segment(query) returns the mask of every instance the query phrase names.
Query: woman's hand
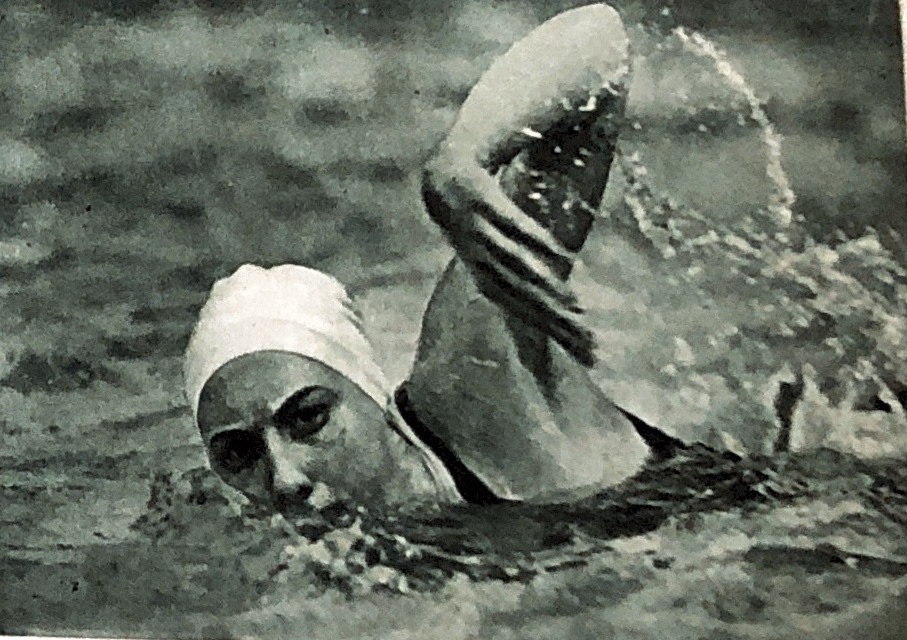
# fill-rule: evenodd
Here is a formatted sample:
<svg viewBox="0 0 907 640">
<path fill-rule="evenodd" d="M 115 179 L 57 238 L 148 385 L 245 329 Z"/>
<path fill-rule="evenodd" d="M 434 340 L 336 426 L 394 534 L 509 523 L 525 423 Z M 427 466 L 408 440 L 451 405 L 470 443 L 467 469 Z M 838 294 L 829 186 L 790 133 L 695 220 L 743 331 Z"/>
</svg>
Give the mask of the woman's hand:
<svg viewBox="0 0 907 640">
<path fill-rule="evenodd" d="M 598 4 L 567 11 L 540 26 L 518 42 L 489 68 L 468 95 L 447 138 L 426 166 L 423 178 L 423 197 L 431 219 L 440 226 L 463 262 L 468 266 L 483 294 L 528 326 L 555 340 L 581 363 L 590 367 L 594 362 L 594 340 L 567 280 L 578 252 L 587 235 L 607 181 L 624 104 L 624 88 L 628 73 L 628 42 L 619 17 L 612 8 Z"/>
<path fill-rule="evenodd" d="M 566 279 L 575 257 L 551 232 L 517 206 L 502 190 L 493 177 L 474 163 L 439 154 L 426 169 L 423 181 L 423 196 L 432 219 L 442 228 L 461 259 L 467 264 L 483 294 L 528 325 L 551 337 L 584 364 L 592 366 L 594 345 L 591 333 L 582 323 L 580 307 Z"/>
</svg>

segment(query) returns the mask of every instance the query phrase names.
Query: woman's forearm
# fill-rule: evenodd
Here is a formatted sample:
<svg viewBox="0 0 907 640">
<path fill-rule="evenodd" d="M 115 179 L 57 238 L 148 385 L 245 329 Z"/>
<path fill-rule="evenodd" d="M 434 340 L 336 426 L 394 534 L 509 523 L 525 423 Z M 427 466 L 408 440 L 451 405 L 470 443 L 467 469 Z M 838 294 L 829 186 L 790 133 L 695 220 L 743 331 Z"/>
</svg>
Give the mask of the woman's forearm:
<svg viewBox="0 0 907 640">
<path fill-rule="evenodd" d="M 521 39 L 493 63 L 477 82 L 462 105 L 443 146 L 461 156 L 470 156 L 492 174 L 511 161 L 520 151 L 555 130 L 561 131 L 572 126 L 585 127 L 592 123 L 608 108 L 607 97 L 625 84 L 629 73 L 629 40 L 618 13 L 606 4 L 595 4 L 567 11 L 546 22 Z"/>
</svg>

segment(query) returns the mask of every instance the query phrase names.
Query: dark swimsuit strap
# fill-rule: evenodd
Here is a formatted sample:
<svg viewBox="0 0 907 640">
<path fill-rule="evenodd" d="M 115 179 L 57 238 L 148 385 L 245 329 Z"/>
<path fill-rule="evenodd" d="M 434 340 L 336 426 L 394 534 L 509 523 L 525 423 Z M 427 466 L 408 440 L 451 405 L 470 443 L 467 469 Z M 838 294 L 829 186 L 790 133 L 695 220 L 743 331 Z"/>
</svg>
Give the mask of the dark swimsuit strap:
<svg viewBox="0 0 907 640">
<path fill-rule="evenodd" d="M 420 440 L 434 452 L 448 470 L 461 497 L 470 504 L 485 505 L 502 504 L 510 501 L 496 496 L 487 485 L 470 470 L 449 447 L 420 420 L 410 400 L 405 383 L 396 389 L 394 400 L 401 416 Z M 651 462 L 661 462 L 669 459 L 687 447 L 683 442 L 650 425 L 622 408 L 618 407 L 622 414 L 628 419 L 651 450 Z"/>
<path fill-rule="evenodd" d="M 653 462 L 661 462 L 672 458 L 680 451 L 688 447 L 684 442 L 665 433 L 622 408 L 617 406 L 618 410 L 628 419 L 651 450 Z"/>
<path fill-rule="evenodd" d="M 405 384 L 399 387 L 394 395 L 394 400 L 401 416 L 420 440 L 434 452 L 448 470 L 461 497 L 469 503 L 483 505 L 501 504 L 508 501 L 497 496 L 472 472 L 465 465 L 450 448 L 423 423 L 417 415 L 410 401 Z"/>
</svg>

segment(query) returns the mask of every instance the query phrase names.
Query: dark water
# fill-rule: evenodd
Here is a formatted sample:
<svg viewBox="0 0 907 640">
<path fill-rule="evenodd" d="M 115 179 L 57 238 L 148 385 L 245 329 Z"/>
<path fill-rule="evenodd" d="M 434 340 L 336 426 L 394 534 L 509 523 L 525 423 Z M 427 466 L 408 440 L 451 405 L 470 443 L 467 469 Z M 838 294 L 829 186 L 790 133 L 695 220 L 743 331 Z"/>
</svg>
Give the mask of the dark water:
<svg viewBox="0 0 907 640">
<path fill-rule="evenodd" d="M 64 550 L 45 549 L 44 562 L 12 558 L 6 562 L 9 588 L 5 600 L 12 629 L 88 629 L 98 632 L 193 635 L 192 625 L 203 621 L 208 633 L 245 628 L 242 611 L 267 612 L 272 602 L 293 604 L 292 618 L 302 625 L 327 593 L 343 598 L 351 615 L 372 616 L 366 603 L 385 597 L 391 603 L 412 599 L 428 608 L 451 599 L 477 598 L 484 584 L 518 593 L 565 581 L 575 593 L 573 605 L 552 603 L 558 616 L 574 616 L 587 609 L 620 607 L 631 594 L 670 587 L 671 580 L 653 578 L 650 572 L 679 578 L 695 553 L 668 543 L 670 537 L 696 539 L 712 558 L 696 572 L 737 565 L 748 581 L 801 574 L 829 581 L 813 584 L 811 599 L 797 603 L 802 613 L 824 602 L 828 612 L 846 608 L 828 603 L 843 597 L 837 579 L 868 584 L 903 580 L 907 573 L 903 542 L 907 519 L 904 467 L 899 461 L 869 463 L 832 451 L 767 458 L 744 459 L 697 445 L 650 467 L 624 485 L 580 503 L 543 508 L 517 505 L 448 508 L 418 512 L 377 513 L 357 505 L 333 505 L 290 522 L 258 511 L 225 489 L 206 469 L 156 475 L 143 514 L 132 524 L 130 541 L 84 545 L 63 561 Z M 735 600 L 734 587 L 725 585 L 722 609 L 708 614 L 726 623 L 771 608 L 779 594 L 769 589 L 750 603 Z M 54 572 L 39 570 L 53 556 Z M 274 618 L 259 631 L 275 632 Z M 860 598 L 846 604 L 860 610 Z M 752 536 L 741 546 L 739 536 Z"/>
<path fill-rule="evenodd" d="M 898 621 L 906 549 L 903 460 L 907 427 L 896 396 L 903 368 L 905 165 L 899 51 L 890 45 L 892 3 L 879 3 L 876 16 L 808 2 L 809 22 L 776 7 L 762 14 L 674 2 L 674 15 L 709 34 L 741 68 L 784 138 L 783 161 L 797 199 L 790 241 L 765 240 L 751 257 L 735 242 L 695 244 L 710 228 L 754 243 L 769 227 L 761 211 L 771 190 L 759 130 L 709 64 L 678 49 L 677 43 L 635 30 L 637 73 L 624 149 L 639 152 L 651 188 L 650 213 L 660 209 L 677 223 L 665 233 L 641 228 L 620 202 L 628 177 L 620 170 L 609 185 L 610 221 L 599 221 L 576 277 L 605 354 L 595 376 L 619 402 L 687 440 L 711 443 L 592 502 L 541 511 L 524 507 L 388 515 L 345 504 L 290 524 L 256 512 L 210 477 L 181 395 L 180 356 L 209 284 L 243 262 L 301 262 L 333 272 L 356 293 L 392 380 L 405 375 L 423 305 L 449 253 L 421 210 L 415 178 L 422 160 L 449 125 L 459 101 L 493 56 L 555 9 L 554 3 L 446 6 L 327 4 L 316 10 L 289 3 L 34 3 L 16 0 L 5 4 L 0 29 L 0 432 L 1 631 L 223 637 L 300 635 L 316 637 L 665 637 L 791 637 L 790 629 L 815 637 L 886 637 L 871 620 Z M 765 451 L 776 429 L 770 396 L 779 368 L 806 363 L 815 370 L 795 425 L 805 445 L 832 446 L 844 452 L 740 460 L 716 452 L 735 440 L 749 451 Z M 891 385 L 887 411 L 854 411 L 855 396 L 877 393 L 880 380 Z M 658 22 L 660 7 L 626 4 L 625 14 Z M 676 259 L 661 256 L 666 243 L 677 248 Z"/>
</svg>

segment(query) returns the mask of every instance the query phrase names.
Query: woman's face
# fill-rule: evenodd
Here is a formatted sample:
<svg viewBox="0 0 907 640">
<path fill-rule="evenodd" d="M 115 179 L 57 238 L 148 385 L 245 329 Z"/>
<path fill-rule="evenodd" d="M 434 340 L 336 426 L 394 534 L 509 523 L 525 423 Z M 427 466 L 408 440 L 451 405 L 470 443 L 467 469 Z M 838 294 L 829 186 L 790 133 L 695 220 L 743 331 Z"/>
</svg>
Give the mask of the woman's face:
<svg viewBox="0 0 907 640">
<path fill-rule="evenodd" d="M 198 422 L 212 468 L 224 481 L 256 502 L 265 504 L 285 514 L 291 514 L 308 504 L 319 506 L 338 500 L 352 500 L 364 505 L 387 500 L 384 488 L 400 466 L 397 452 L 405 448 L 391 446 L 391 439 L 400 438 L 385 422 L 384 409 L 347 378 L 319 362 L 293 353 L 266 351 L 239 357 L 220 368 L 204 387 L 199 404 Z"/>
</svg>

